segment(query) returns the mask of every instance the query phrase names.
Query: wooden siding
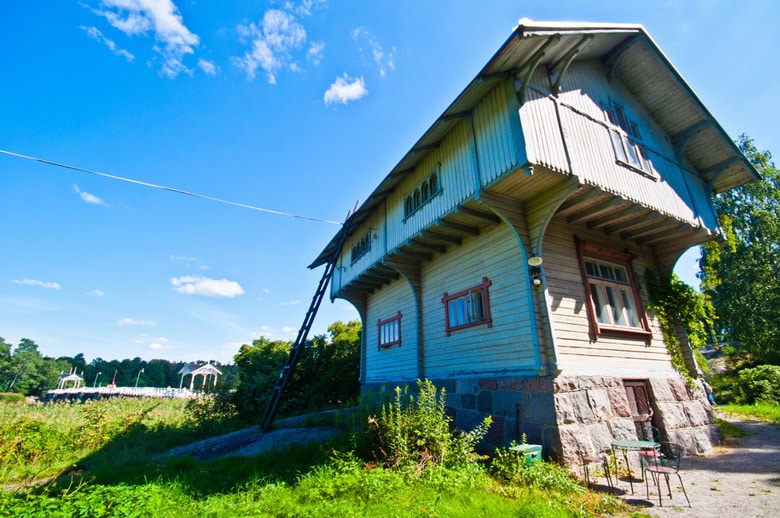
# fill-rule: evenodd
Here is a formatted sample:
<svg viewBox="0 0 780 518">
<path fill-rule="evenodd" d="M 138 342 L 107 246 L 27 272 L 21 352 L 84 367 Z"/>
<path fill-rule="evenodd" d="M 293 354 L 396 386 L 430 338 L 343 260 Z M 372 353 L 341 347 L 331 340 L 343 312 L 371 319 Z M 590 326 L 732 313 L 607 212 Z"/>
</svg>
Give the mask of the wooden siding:
<svg viewBox="0 0 780 518">
<path fill-rule="evenodd" d="M 511 117 L 517 118 L 517 113 L 509 107 L 516 105 L 515 101 L 508 96 L 507 87 L 502 84 L 492 90 L 473 111 L 473 125 L 476 138 L 480 175 L 480 182 L 482 187 L 489 185 L 508 172 L 525 162 L 524 154 L 519 154 L 518 145 L 522 138 L 518 120 L 513 121 Z"/>
<path fill-rule="evenodd" d="M 569 173 L 569 167 L 567 155 L 557 119 L 555 102 L 533 88 L 526 91 L 526 101 L 519 112 L 526 146 L 526 153 L 529 162 L 545 166 L 553 171 L 564 173 Z"/>
<path fill-rule="evenodd" d="M 365 382 L 392 380 L 414 380 L 418 377 L 417 366 L 417 319 L 413 293 L 407 281 L 402 278 L 373 293 L 368 300 L 368 308 L 365 326 L 365 349 L 366 363 Z M 401 344 L 378 350 L 378 336 L 377 321 L 395 316 L 400 310 L 402 314 L 401 325 Z"/>
<path fill-rule="evenodd" d="M 627 200 L 655 209 L 661 213 L 695 226 L 705 226 L 714 231 L 718 226 L 703 183 L 684 170 L 675 157 L 674 151 L 662 129 L 618 80 L 608 81 L 600 64 L 595 62 L 572 63 L 563 81 L 558 99 L 552 96 L 535 83 L 543 82 L 543 76 L 534 76 L 534 82 L 529 89 L 528 100 L 521 110 L 521 119 L 530 157 L 537 163 L 559 171 L 566 171 L 570 160 L 572 172 L 584 183 L 599 186 Z M 617 163 L 604 116 L 604 107 L 609 105 L 611 98 L 624 105 L 631 119 L 638 123 L 642 141 L 655 170 L 657 178 L 650 178 Z"/>
<path fill-rule="evenodd" d="M 511 118 L 518 116 L 510 108 L 513 101 L 507 94 L 506 84 L 500 83 L 473 109 L 473 121 L 466 118 L 457 123 L 438 145 L 399 184 L 387 197 L 384 203 L 359 227 L 355 229 L 345 244 L 340 265 L 343 269 L 334 278 L 330 294 L 335 295 L 342 287 L 411 238 L 474 196 L 479 188 L 492 182 L 507 172 L 517 168 L 524 156 L 517 143 L 521 141 L 520 125 Z M 441 191 L 406 219 L 404 212 L 404 198 L 438 167 Z M 370 252 L 352 264 L 350 258 L 351 247 L 367 233 L 370 229 L 374 236 Z"/>
<path fill-rule="evenodd" d="M 387 238 L 386 229 L 383 220 L 384 213 L 381 209 L 373 213 L 360 228 L 355 229 L 345 243 L 338 266 L 334 271 L 330 287 L 331 297 L 335 296 L 342 287 L 354 279 L 369 267 L 382 259 L 388 250 L 386 244 Z M 351 251 L 353 246 L 369 232 L 371 233 L 370 241 L 371 245 L 368 252 L 353 263 L 351 259 Z"/>
<path fill-rule="evenodd" d="M 626 243 L 611 242 L 605 239 L 603 234 L 578 228 L 573 230 L 563 218 L 555 218 L 548 228 L 544 242 L 545 275 L 552 313 L 553 329 L 557 339 L 559 368 L 575 367 L 580 368 L 665 370 L 670 369 L 670 360 L 657 319 L 653 314 L 647 313 L 652 335 L 649 346 L 643 338 L 620 338 L 600 336 L 597 340 L 592 341 L 587 309 L 586 293 L 577 257 L 573 231 L 580 238 L 605 248 L 621 251 L 627 250 L 639 257 L 632 262 L 639 282 L 647 269 L 654 267 L 648 259 L 653 256 L 651 250 L 634 248 Z"/>
<path fill-rule="evenodd" d="M 538 354 L 534 344 L 533 311 L 528 300 L 525 267 L 518 242 L 507 226 L 500 225 L 484 235 L 464 241 L 463 246 L 423 266 L 423 326 L 424 330 L 426 377 L 445 377 L 478 373 L 525 372 L 539 368 Z M 489 292 L 493 324 L 491 328 L 481 325 L 454 331 L 447 337 L 445 331 L 445 312 L 441 300 L 444 293 L 452 293 L 480 284 L 484 276 L 492 282 Z"/>
</svg>

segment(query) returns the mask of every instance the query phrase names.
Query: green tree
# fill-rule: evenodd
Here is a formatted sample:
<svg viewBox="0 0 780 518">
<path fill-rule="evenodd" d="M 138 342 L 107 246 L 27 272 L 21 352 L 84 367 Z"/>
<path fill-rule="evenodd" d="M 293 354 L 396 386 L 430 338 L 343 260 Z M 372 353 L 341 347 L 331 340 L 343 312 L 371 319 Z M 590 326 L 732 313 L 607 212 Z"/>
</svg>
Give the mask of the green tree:
<svg viewBox="0 0 780 518">
<path fill-rule="evenodd" d="M 702 290 L 710 295 L 718 316 L 718 333 L 722 342 L 736 344 L 748 366 L 766 363 L 780 365 L 780 276 L 776 273 L 780 261 L 780 174 L 772 161 L 770 151 L 759 151 L 749 137 L 742 135 L 738 140 L 738 145 L 761 175 L 762 179 L 722 193 L 715 198 L 715 205 L 727 238 L 722 242 L 710 242 L 702 247 Z"/>
<path fill-rule="evenodd" d="M 60 373 L 68 370 L 69 366 L 67 362 L 43 357 L 40 353 L 37 344 L 32 340 L 23 337 L 18 345 L 12 352 L 10 364 L 10 373 L 12 377 L 11 386 L 11 391 L 28 395 L 42 396 L 45 391 L 57 387 Z"/>
<path fill-rule="evenodd" d="M 233 359 L 239 371 L 239 383 L 233 398 L 235 405 L 243 419 L 250 422 L 258 421 L 262 416 L 268 404 L 272 390 L 277 380 L 281 369 L 288 356 L 292 343 L 280 340 L 272 341 L 262 337 L 253 341 L 251 345 L 243 344 Z"/>
<path fill-rule="evenodd" d="M 8 390 L 11 380 L 10 376 L 12 376 L 11 372 L 11 352 L 12 346 L 10 343 L 6 342 L 4 338 L 0 337 L 0 392 Z"/>
<path fill-rule="evenodd" d="M 296 412 L 336 407 L 357 400 L 360 393 L 359 368 L 361 334 L 362 326 L 360 321 L 343 322 L 337 321 L 328 327 L 329 337 L 321 335 L 308 342 L 294 374 L 289 390 L 285 411 Z"/>
</svg>

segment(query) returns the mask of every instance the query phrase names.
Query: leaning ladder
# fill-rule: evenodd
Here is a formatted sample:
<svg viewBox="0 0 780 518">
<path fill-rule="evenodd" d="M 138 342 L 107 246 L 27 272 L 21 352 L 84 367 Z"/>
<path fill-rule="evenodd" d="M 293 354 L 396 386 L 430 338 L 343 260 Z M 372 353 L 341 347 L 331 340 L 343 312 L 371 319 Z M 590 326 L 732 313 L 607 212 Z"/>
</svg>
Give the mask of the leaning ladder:
<svg viewBox="0 0 780 518">
<path fill-rule="evenodd" d="M 353 215 L 349 215 L 343 225 L 335 246 L 328 260 L 325 270 L 297 336 L 286 361 L 281 370 L 278 381 L 273 390 L 271 397 L 260 424 L 260 430 L 265 433 L 270 429 L 287 385 L 304 348 L 310 330 L 317 313 L 345 241 L 348 235 Z"/>
</svg>

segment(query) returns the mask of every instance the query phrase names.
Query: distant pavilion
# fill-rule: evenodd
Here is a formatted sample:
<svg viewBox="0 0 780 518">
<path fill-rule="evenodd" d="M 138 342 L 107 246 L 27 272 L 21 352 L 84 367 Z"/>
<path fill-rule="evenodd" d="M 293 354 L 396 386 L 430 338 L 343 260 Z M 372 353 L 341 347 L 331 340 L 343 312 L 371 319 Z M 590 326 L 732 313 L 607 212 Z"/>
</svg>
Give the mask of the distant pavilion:
<svg viewBox="0 0 780 518">
<path fill-rule="evenodd" d="M 59 378 L 58 389 L 64 389 L 68 383 L 73 383 L 72 388 L 79 388 L 83 382 L 83 378 L 77 374 L 74 367 L 73 370 L 67 374 L 61 373 Z"/>
<path fill-rule="evenodd" d="M 202 388 L 206 388 L 210 376 L 213 376 L 212 387 L 216 386 L 217 378 L 222 372 L 209 362 L 205 364 L 191 363 L 185 363 L 183 367 L 177 373 L 181 375 L 180 388 L 182 388 L 185 376 L 190 375 L 190 391 L 194 388 L 196 376 L 203 376 Z"/>
</svg>

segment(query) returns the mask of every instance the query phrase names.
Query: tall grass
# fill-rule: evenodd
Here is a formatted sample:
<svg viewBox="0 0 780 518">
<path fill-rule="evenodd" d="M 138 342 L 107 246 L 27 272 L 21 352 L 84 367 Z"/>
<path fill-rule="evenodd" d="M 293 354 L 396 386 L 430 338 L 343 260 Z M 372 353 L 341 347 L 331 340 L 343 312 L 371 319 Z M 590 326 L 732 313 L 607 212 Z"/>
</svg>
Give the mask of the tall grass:
<svg viewBox="0 0 780 518">
<path fill-rule="evenodd" d="M 197 423 L 181 402 L 128 400 L 42 407 L 0 405 L 3 490 L 0 494 L 0 516 L 100 516 L 178 517 L 186 515 L 215 517 L 258 516 L 401 516 L 583 516 L 626 512 L 613 497 L 587 491 L 562 467 L 541 462 L 530 466 L 509 461 L 497 472 L 484 462 L 428 463 L 421 469 L 405 469 L 372 461 L 363 449 L 368 442 L 355 436 L 368 430 L 364 421 L 362 432 L 346 433 L 326 443 L 293 447 L 248 458 L 226 458 L 208 461 L 159 455 L 170 447 L 192 441 L 218 429 L 214 423 L 207 427 Z M 438 424 L 430 422 L 431 429 L 440 432 Z M 430 408 L 440 408 L 435 399 Z"/>
</svg>

